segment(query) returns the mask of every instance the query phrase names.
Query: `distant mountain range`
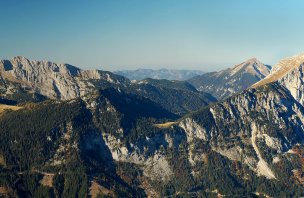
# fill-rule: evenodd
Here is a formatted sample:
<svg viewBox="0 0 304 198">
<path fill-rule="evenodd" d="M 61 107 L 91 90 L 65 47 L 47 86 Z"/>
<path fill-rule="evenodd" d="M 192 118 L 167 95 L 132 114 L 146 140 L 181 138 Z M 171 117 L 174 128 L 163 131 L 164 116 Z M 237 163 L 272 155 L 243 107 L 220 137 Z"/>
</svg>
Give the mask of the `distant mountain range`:
<svg viewBox="0 0 304 198">
<path fill-rule="evenodd" d="M 47 61 L 32 61 L 22 57 L 0 61 L 0 197 L 238 197 L 304 197 L 304 55 L 298 55 L 281 61 L 271 69 L 255 59 L 251 59 L 230 69 L 206 75 L 208 86 L 197 84 L 197 88 L 206 89 L 209 93 L 199 91 L 187 81 L 147 79 L 132 81 L 122 76 L 99 70 L 88 71 L 66 64 L 59 64 Z M 212 87 L 211 78 L 217 83 Z M 220 102 L 210 95 L 216 95 Z"/>
<path fill-rule="evenodd" d="M 192 77 L 203 74 L 205 72 L 198 70 L 183 70 L 163 69 L 156 70 L 150 69 L 138 69 L 136 70 L 128 70 L 114 71 L 113 73 L 124 76 L 125 77 L 130 79 L 131 80 L 142 80 L 147 78 L 158 79 L 177 80 L 186 80 Z"/>
<path fill-rule="evenodd" d="M 218 72 L 211 72 L 200 75 L 189 79 L 188 82 L 195 86 L 198 90 L 206 92 L 211 94 L 219 99 L 223 99 L 228 97 L 234 94 L 244 90 L 267 76 L 270 72 L 271 66 L 263 64 L 258 60 L 255 57 L 246 61 L 231 68 L 226 69 Z"/>
</svg>

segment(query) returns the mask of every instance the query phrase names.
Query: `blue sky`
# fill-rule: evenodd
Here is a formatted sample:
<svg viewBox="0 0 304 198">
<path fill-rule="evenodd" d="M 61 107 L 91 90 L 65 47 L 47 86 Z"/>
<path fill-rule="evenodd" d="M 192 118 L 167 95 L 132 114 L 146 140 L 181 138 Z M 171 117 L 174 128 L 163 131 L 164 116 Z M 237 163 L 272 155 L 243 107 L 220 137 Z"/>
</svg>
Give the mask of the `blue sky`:
<svg viewBox="0 0 304 198">
<path fill-rule="evenodd" d="M 98 0 L 83 1 L 73 0 L 48 0 L 5 0 L 0 2 L 0 59 L 9 59 L 17 55 L 21 55 L 33 59 L 69 63 L 84 68 L 95 68 L 107 70 L 145 68 L 199 69 L 207 71 L 217 70 L 231 66 L 252 57 L 256 57 L 265 63 L 274 64 L 282 58 L 303 52 L 304 44 L 304 17 L 303 13 L 304 1 L 298 0 L 257 0 L 253 1 L 235 0 Z"/>
</svg>

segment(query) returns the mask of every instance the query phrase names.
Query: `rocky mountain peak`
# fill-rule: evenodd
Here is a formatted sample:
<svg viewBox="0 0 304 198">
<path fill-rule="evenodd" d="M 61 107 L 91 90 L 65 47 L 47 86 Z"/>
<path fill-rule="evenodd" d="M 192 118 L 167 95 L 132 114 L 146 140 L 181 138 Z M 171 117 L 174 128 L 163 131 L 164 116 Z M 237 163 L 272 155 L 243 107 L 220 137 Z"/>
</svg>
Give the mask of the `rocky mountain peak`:
<svg viewBox="0 0 304 198">
<path fill-rule="evenodd" d="M 254 57 L 249 59 L 248 59 L 242 63 L 235 66 L 241 65 L 246 67 L 246 66 L 250 65 L 259 64 L 259 65 L 264 63 L 260 63 L 262 62 L 258 60 L 258 59 Z"/>
<path fill-rule="evenodd" d="M 250 73 L 250 74 L 258 76 L 259 78 L 263 78 L 267 75 L 269 74 L 271 67 L 267 65 L 264 64 L 257 59 L 256 58 L 252 58 L 250 59 L 249 59 L 244 62 L 233 67 L 230 71 L 231 76 L 235 75 L 240 72 L 243 72 Z"/>
<path fill-rule="evenodd" d="M 16 56 L 12 58 L 12 61 L 19 62 L 29 62 L 29 59 L 25 58 L 27 57 L 20 56 Z"/>
<path fill-rule="evenodd" d="M 69 73 L 69 74 L 74 76 L 79 73 L 80 69 L 74 66 L 68 64 L 56 63 L 50 61 L 40 60 L 30 60 L 25 57 L 21 56 L 18 56 L 14 57 L 9 61 L 11 64 L 16 70 L 21 69 L 26 70 L 24 71 L 31 72 L 32 70 L 37 71 L 39 71 L 44 73 L 49 72 L 58 72 Z"/>
<path fill-rule="evenodd" d="M 249 59 L 248 58 L 247 62 L 261 62 L 256 58 L 254 57 Z"/>
<path fill-rule="evenodd" d="M 4 79 L 0 84 L 0 91 L 3 87 L 4 92 L 3 97 L 4 97 L 8 94 L 16 93 L 22 87 L 26 87 L 27 90 L 31 90 L 31 92 L 38 93 L 49 98 L 53 99 L 68 100 L 87 94 L 90 89 L 95 87 L 87 81 L 96 80 L 103 83 L 100 84 L 121 84 L 128 83 L 128 80 L 120 76 L 117 76 L 109 72 L 94 70 L 82 70 L 74 66 L 67 64 L 60 64 L 48 61 L 42 61 L 30 60 L 21 56 L 17 56 L 9 60 L 0 60 L 0 79 Z M 5 88 L 9 86 L 9 89 Z"/>
<path fill-rule="evenodd" d="M 226 69 L 218 72 L 214 72 L 206 73 L 202 75 L 194 77 L 188 80 L 189 83 L 193 85 L 199 90 L 209 93 L 213 95 L 218 99 L 222 99 L 226 98 L 247 88 L 264 78 L 270 73 L 271 66 L 263 64 L 255 58 L 251 58 L 231 68 Z"/>
</svg>

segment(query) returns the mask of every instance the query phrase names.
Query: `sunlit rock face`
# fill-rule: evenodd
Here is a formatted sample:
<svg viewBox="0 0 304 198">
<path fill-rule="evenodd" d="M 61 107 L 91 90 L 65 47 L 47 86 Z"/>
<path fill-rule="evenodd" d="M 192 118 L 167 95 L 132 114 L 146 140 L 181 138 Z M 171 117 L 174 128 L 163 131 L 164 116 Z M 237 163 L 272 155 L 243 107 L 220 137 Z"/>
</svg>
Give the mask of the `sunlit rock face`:
<svg viewBox="0 0 304 198">
<path fill-rule="evenodd" d="M 3 92 L 1 94 L 5 95 L 14 93 L 21 89 L 30 93 L 35 92 L 52 99 L 67 100 L 82 96 L 93 91 L 94 91 L 95 86 L 91 81 L 97 80 L 104 83 L 115 84 L 128 84 L 129 80 L 111 73 L 97 70 L 82 70 L 69 64 L 59 64 L 47 61 L 31 61 L 24 57 L 17 56 L 10 60 L 4 60 L 0 61 L 0 88 Z"/>
<path fill-rule="evenodd" d="M 191 145 L 196 140 L 204 140 L 210 143 L 213 150 L 230 159 L 239 161 L 246 164 L 260 176 L 263 176 L 269 179 L 278 179 L 276 175 L 279 175 L 273 169 L 271 164 L 277 164 L 285 154 L 298 144 L 303 144 L 304 140 L 304 131 L 303 84 L 303 69 L 304 55 L 300 55 L 285 59 L 275 66 L 271 72 L 267 77 L 253 85 L 250 89 L 244 91 L 221 102 L 214 104 L 183 119 L 180 124 L 187 134 L 189 144 Z M 200 159 L 203 153 L 198 153 L 196 158 L 193 149 L 190 153 L 192 159 Z M 273 149 L 272 154 L 266 152 Z"/>
</svg>

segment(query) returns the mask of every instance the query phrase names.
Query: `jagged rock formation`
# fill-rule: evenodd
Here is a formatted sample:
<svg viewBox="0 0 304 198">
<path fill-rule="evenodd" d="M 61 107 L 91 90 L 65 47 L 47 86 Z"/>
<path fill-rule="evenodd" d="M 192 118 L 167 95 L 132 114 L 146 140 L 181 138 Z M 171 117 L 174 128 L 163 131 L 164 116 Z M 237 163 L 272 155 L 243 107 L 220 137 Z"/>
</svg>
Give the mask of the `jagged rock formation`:
<svg viewBox="0 0 304 198">
<path fill-rule="evenodd" d="M 195 86 L 198 90 L 210 93 L 219 99 L 223 99 L 228 97 L 234 94 L 242 91 L 264 78 L 268 75 L 271 69 L 271 66 L 263 64 L 258 60 L 256 58 L 252 58 L 240 64 L 228 69 L 217 72 L 206 73 L 200 76 L 197 76 L 190 79 L 187 81 Z"/>
<path fill-rule="evenodd" d="M 210 143 L 213 150 L 218 151 L 223 155 L 233 160 L 236 160 L 248 165 L 251 169 L 268 178 L 275 178 L 275 174 L 267 164 L 272 162 L 273 158 L 280 156 L 298 143 L 302 144 L 304 141 L 304 108 L 283 88 L 278 85 L 271 85 L 262 87 L 257 90 L 250 90 L 219 103 L 212 105 L 208 108 L 189 117 L 181 121 L 179 125 L 191 136 L 195 139 L 199 139 Z M 264 152 L 268 149 L 275 151 L 271 156 L 268 152 Z M 234 150 L 235 154 L 225 153 L 230 150 Z M 262 157 L 267 156 L 268 161 Z"/>
<path fill-rule="evenodd" d="M 24 91 L 31 94 L 36 93 L 47 97 L 53 99 L 67 100 L 82 96 L 91 92 L 97 88 L 93 81 L 97 81 L 101 84 L 128 85 L 130 81 L 120 76 L 115 75 L 110 72 L 95 70 L 91 70 L 85 71 L 71 65 L 65 64 L 58 64 L 47 61 L 31 61 L 23 57 L 18 56 L 10 60 L 4 60 L 0 61 L 0 92 L 2 97 L 16 94 L 21 91 Z"/>
<path fill-rule="evenodd" d="M 213 150 L 230 159 L 231 160 L 238 161 L 248 166 L 259 175 L 271 179 L 285 180 L 280 175 L 281 170 L 278 164 L 281 161 L 292 161 L 288 155 L 292 149 L 300 145 L 303 147 L 304 139 L 304 119 L 303 96 L 303 65 L 304 61 L 303 54 L 282 60 L 273 70 L 269 76 L 252 86 L 254 89 L 250 89 L 229 98 L 223 101 L 212 105 L 183 119 L 178 125 L 184 129 L 187 135 L 190 150 L 189 157 L 194 165 L 199 162 L 200 156 L 207 154 L 205 153 L 197 153 L 191 145 L 199 141 L 208 142 Z M 294 170 L 298 170 L 299 167 L 293 166 Z"/>
</svg>

